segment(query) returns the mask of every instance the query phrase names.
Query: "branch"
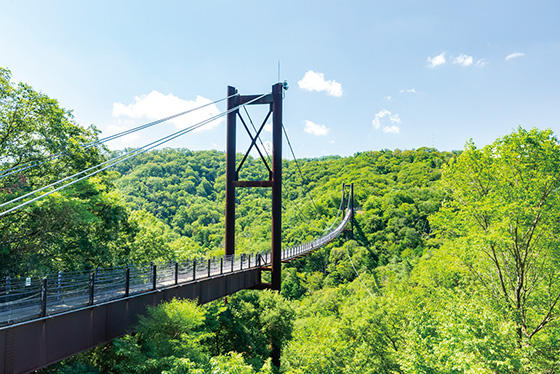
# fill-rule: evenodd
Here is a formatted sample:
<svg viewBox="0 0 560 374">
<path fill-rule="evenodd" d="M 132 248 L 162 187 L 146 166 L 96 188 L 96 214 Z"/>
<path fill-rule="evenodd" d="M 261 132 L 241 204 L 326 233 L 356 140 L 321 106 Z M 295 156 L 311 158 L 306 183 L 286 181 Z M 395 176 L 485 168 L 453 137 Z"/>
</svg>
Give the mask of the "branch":
<svg viewBox="0 0 560 374">
<path fill-rule="evenodd" d="M 560 292 L 552 304 L 549 308 L 549 310 L 547 314 L 539 324 L 528 337 L 530 339 L 550 322 L 556 317 L 552 317 L 552 313 L 557 303 L 560 298 Z"/>
</svg>

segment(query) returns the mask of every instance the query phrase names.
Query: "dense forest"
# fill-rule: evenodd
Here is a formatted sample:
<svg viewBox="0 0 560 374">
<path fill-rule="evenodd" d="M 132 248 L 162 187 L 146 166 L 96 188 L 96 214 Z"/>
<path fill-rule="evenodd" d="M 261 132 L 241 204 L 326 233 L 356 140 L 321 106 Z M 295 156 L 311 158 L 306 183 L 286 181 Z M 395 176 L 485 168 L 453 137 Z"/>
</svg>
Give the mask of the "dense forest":
<svg viewBox="0 0 560 374">
<path fill-rule="evenodd" d="M 283 244 L 288 245 L 319 237 L 335 220 L 341 203 L 343 183 L 354 183 L 356 211 L 353 237 L 347 234 L 309 256 L 283 266 L 282 292 L 246 291 L 199 307 L 195 302 L 175 300 L 150 309 L 132 334 L 42 370 L 46 373 L 353 373 L 556 373 L 560 362 L 560 331 L 558 323 L 560 292 L 560 146 L 552 131 L 519 128 L 481 149 L 470 140 L 459 152 L 441 152 L 431 148 L 361 152 L 349 157 L 327 157 L 283 162 Z M 50 272 L 224 254 L 225 153 L 163 148 L 146 153 L 0 217 L 0 275 L 41 275 Z M 8 69 L 0 71 L 0 163 L 4 171 L 30 163 L 36 167 L 0 175 L 0 204 L 128 151 L 111 151 L 101 146 L 83 147 L 99 138 L 97 129 L 80 127 L 56 101 L 24 84 L 13 84 Z M 239 253 L 265 250 L 270 244 L 270 191 L 263 188 L 238 189 L 236 248 Z M 254 180 L 267 174 L 259 159 L 249 158 L 240 177 Z M 269 359 L 272 342 L 282 347 L 281 369 L 275 368 Z M 43 163 L 51 155 L 59 155 Z"/>
</svg>

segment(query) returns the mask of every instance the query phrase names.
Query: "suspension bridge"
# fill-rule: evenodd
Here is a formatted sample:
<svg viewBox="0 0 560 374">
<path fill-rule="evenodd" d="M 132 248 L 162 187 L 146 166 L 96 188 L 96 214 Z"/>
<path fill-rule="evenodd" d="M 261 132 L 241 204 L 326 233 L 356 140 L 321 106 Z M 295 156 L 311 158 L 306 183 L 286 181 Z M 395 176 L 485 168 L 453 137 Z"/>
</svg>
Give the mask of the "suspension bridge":
<svg viewBox="0 0 560 374">
<path fill-rule="evenodd" d="M 282 131 L 287 136 L 282 120 L 283 83 L 273 85 L 271 93 L 262 95 L 239 95 L 234 87 L 228 87 L 227 111 L 134 150 L 2 204 L 1 217 L 57 191 L 194 130 L 222 116 L 227 116 L 225 254 L 219 258 L 198 258 L 183 262 L 154 263 L 107 268 L 98 268 L 93 271 L 53 273 L 41 279 L 34 277 L 8 277 L 0 282 L 0 374 L 15 374 L 31 372 L 124 335 L 137 324 L 140 316 L 145 314 L 147 306 L 154 306 L 163 301 L 175 298 L 186 298 L 196 300 L 202 304 L 227 296 L 244 289 L 270 289 L 279 291 L 281 286 L 281 264 L 307 255 L 339 237 L 353 220 L 353 183 L 347 199 L 344 186 L 339 213 L 343 211 L 341 222 L 333 228 L 336 218 L 328 232 L 315 240 L 290 247 L 282 247 L 281 237 L 282 185 Z M 272 229 L 270 250 L 259 253 L 235 255 L 235 189 L 247 187 L 272 187 Z M 268 179 L 260 181 L 239 181 L 239 172 L 254 146 L 268 171 Z M 243 106 L 269 105 L 269 111 L 259 129 L 254 127 L 254 135 L 238 112 Z M 240 164 L 236 164 L 236 121 L 239 117 L 252 142 Z M 261 132 L 272 115 L 272 158 L 270 166 L 257 144 Z M 86 145 L 83 148 L 95 146 L 104 141 L 152 126 L 193 111 L 189 110 Z M 49 160 L 21 165 L 0 172 L 0 178 L 26 170 L 64 155 L 55 153 Z M 273 347 L 273 363 L 279 367 L 280 347 Z M 271 283 L 262 283 L 262 272 L 271 272 Z"/>
</svg>

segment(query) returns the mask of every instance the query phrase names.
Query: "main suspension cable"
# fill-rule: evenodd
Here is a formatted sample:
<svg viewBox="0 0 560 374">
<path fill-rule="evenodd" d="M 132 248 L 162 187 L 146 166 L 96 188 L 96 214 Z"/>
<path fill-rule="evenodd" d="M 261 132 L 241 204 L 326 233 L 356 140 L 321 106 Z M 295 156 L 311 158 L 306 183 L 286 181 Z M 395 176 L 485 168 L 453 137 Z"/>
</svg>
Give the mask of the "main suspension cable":
<svg viewBox="0 0 560 374">
<path fill-rule="evenodd" d="M 220 99 L 176 114 L 168 117 L 145 124 L 136 127 L 104 138 L 82 145 L 83 151 L 89 148 L 136 132 L 159 124 L 195 111 L 228 99 L 239 94 L 237 93 L 224 98 Z M 66 152 L 59 152 L 50 156 L 46 160 L 38 162 L 39 161 L 31 161 L 26 163 L 0 172 L 0 179 L 19 172 L 45 164 L 46 162 L 53 161 L 69 153 Z"/>
<path fill-rule="evenodd" d="M 109 164 L 101 169 L 95 171 L 80 178 L 30 200 L 17 206 L 0 213 L 0 217 L 60 190 L 87 178 L 138 155 L 142 154 L 154 148 L 201 127 L 215 120 L 239 109 L 239 106 L 237 106 L 210 118 L 160 139 L 146 145 L 142 147 L 119 156 L 65 178 L 38 189 L 7 202 L 0 204 L 0 208 L 30 196 L 61 183 L 104 165 Z M 250 101 L 249 103 L 257 100 L 267 95 L 265 94 Z"/>
<path fill-rule="evenodd" d="M 343 197 L 341 200 L 341 202 L 338 209 L 337 214 L 330 226 L 325 229 L 324 231 L 328 231 L 329 230 L 333 227 L 339 216 L 343 206 L 344 200 L 344 194 Z"/>
<path fill-rule="evenodd" d="M 291 152 L 293 158 L 296 164 L 297 169 L 302 179 L 302 182 L 305 182 L 305 177 L 304 177 L 296 157 L 294 152 L 290 141 L 286 130 L 283 124 L 282 123 L 282 128 L 284 133 Z M 325 221 L 324 220 L 321 214 L 320 214 L 314 201 L 310 194 L 305 195 L 309 197 L 316 212 L 323 221 Z"/>
<path fill-rule="evenodd" d="M 374 299 L 374 297 L 373 295 L 367 286 L 362 279 L 360 275 L 356 269 L 354 265 L 351 257 L 348 250 L 348 241 L 346 244 L 346 252 L 351 264 L 354 271 L 358 277 L 360 281 L 363 285 L 369 294 L 372 299 Z"/>
</svg>

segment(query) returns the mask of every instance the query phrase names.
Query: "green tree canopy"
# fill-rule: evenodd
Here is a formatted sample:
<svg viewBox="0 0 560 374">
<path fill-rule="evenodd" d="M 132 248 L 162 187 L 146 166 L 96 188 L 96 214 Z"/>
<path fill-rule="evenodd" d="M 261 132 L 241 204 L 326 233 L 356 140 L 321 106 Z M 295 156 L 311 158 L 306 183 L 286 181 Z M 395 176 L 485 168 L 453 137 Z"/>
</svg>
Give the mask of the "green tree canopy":
<svg viewBox="0 0 560 374">
<path fill-rule="evenodd" d="M 550 130 L 528 130 L 520 129 L 481 149 L 477 149 L 472 141 L 467 144 L 464 152 L 444 168 L 442 182 L 449 195 L 444 207 L 432 218 L 440 232 L 449 240 L 447 245 L 461 260 L 480 284 L 484 286 L 498 309 L 511 318 L 517 324 L 517 338 L 520 345 L 528 344 L 538 333 L 553 322 L 554 326 L 560 314 L 558 304 L 560 297 L 560 228 L 558 224 L 560 217 L 560 146 Z"/>
</svg>

